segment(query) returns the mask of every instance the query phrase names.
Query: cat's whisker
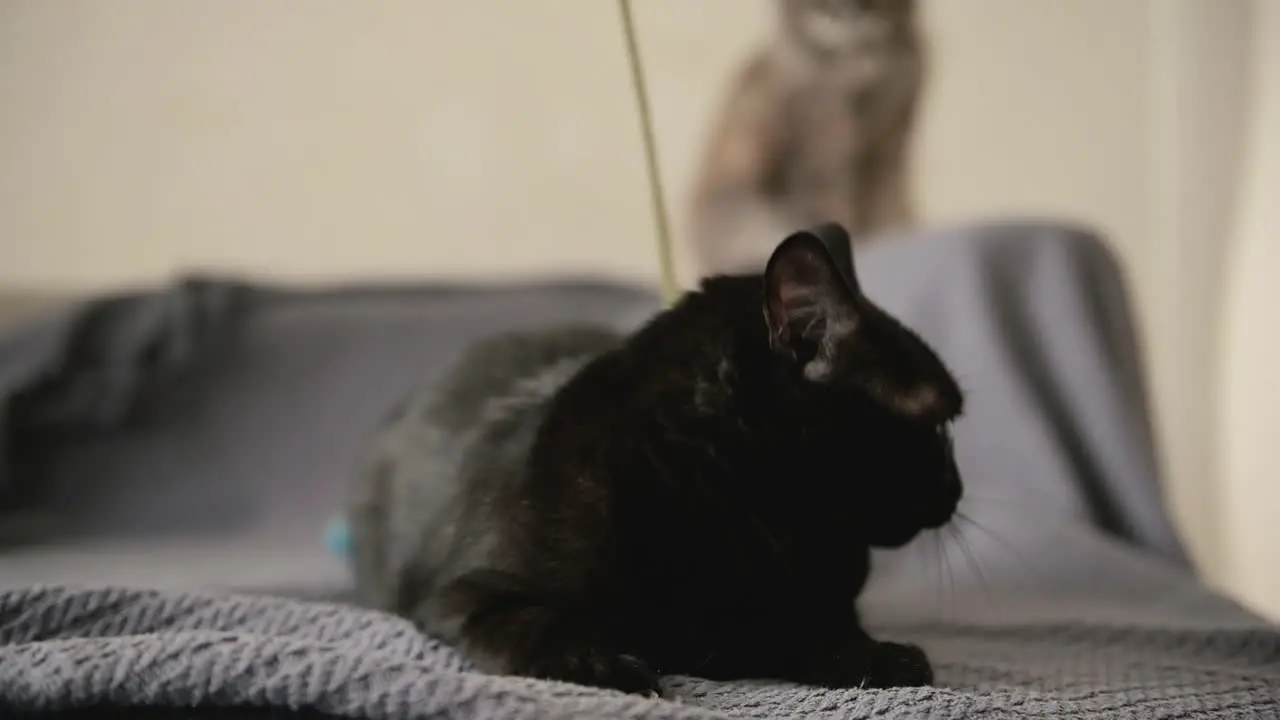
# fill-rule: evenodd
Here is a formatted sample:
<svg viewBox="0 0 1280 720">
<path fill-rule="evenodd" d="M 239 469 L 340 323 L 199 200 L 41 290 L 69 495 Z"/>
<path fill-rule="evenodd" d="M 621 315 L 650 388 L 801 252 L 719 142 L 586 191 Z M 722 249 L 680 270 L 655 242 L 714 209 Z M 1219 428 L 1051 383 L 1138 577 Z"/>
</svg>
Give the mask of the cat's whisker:
<svg viewBox="0 0 1280 720">
<path fill-rule="evenodd" d="M 954 565 L 950 562 L 950 555 L 949 550 L 945 553 L 948 559 L 948 566 L 949 570 L 948 574 L 950 587 L 952 609 L 951 612 L 953 618 L 957 615 L 958 595 L 955 577 L 956 573 Z M 943 547 L 946 548 L 946 542 Z"/>
<path fill-rule="evenodd" d="M 950 612 L 953 619 L 956 615 L 956 593 L 954 577 L 954 569 L 950 562 L 947 550 L 947 544 L 943 539 L 941 535 L 941 530 L 935 530 L 935 536 L 939 542 L 940 554 L 946 569 L 947 587 L 950 605 Z"/>
<path fill-rule="evenodd" d="M 971 369 L 959 368 L 952 368 L 952 374 L 968 396 L 979 396 L 985 394 L 990 394 L 1007 390 L 1008 386 L 1007 378 L 999 373 L 993 372 L 991 366 L 979 366 Z"/>
<path fill-rule="evenodd" d="M 959 526 L 953 524 L 947 526 L 951 535 L 955 540 L 968 566 L 974 573 L 976 578 L 979 583 L 988 602 L 994 604 L 994 599 L 990 592 L 990 584 L 982 570 L 978 559 L 969 547 Z"/>
<path fill-rule="evenodd" d="M 1042 517 L 1052 518 L 1057 517 L 1058 513 L 1044 509 L 1042 504 L 1023 500 L 1013 500 L 990 496 L 968 495 L 965 499 L 965 504 L 971 511 L 980 506 L 987 506 L 992 507 L 999 506 L 1003 509 L 1022 511 Z"/>
<path fill-rule="evenodd" d="M 933 532 L 935 552 L 934 550 L 937 583 L 936 587 L 939 603 L 944 593 L 943 568 L 942 553 L 943 555 L 943 541 L 939 532 Z"/>
<path fill-rule="evenodd" d="M 1039 571 L 1033 563 L 1011 543 L 989 528 L 964 513 L 957 511 L 956 517 L 967 523 L 972 527 L 980 531 L 987 537 L 994 541 L 1008 551 L 1014 559 L 1034 575 L 1039 576 Z"/>
<path fill-rule="evenodd" d="M 967 493 L 964 504 L 972 510 L 974 506 L 988 505 L 1000 505 L 1023 514 L 1034 515 L 1038 521 L 1046 521 L 1059 526 L 1067 524 L 1067 520 L 1058 512 L 1045 509 L 1042 504 L 1031 500 L 1006 498 L 995 495 L 986 495 Z"/>
<path fill-rule="evenodd" d="M 992 386 L 973 383 L 974 379 L 980 379 L 989 378 L 990 374 L 984 374 L 980 372 L 953 372 L 956 381 L 966 396 L 980 395 L 985 388 Z"/>
<path fill-rule="evenodd" d="M 1039 492 L 1033 489 L 1022 489 L 1017 492 L 1020 497 L 1014 497 L 1007 494 L 999 494 L 991 492 L 984 493 L 981 488 L 966 488 L 966 499 L 972 499 L 993 500 L 1011 503 L 1022 503 L 1034 508 L 1044 503 L 1051 502 L 1059 505 L 1062 498 L 1053 496 L 1045 492 Z"/>
</svg>

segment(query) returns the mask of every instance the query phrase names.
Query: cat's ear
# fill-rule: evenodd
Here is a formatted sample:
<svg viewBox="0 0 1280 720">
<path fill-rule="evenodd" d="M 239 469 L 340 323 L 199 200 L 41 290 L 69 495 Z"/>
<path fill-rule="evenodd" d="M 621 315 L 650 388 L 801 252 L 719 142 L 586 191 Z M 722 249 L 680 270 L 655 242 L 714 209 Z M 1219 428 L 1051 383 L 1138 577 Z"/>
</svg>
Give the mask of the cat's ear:
<svg viewBox="0 0 1280 720">
<path fill-rule="evenodd" d="M 826 222 L 810 228 L 806 232 L 817 237 L 822 243 L 849 289 L 855 294 L 859 293 L 860 289 L 853 263 L 852 242 L 848 232 L 841 224 L 834 222 Z"/>
<path fill-rule="evenodd" d="M 838 341 L 854 332 L 858 324 L 857 286 L 846 232 L 836 224 L 797 232 L 786 238 L 775 250 L 767 263 L 764 275 L 764 312 L 771 348 L 804 363 L 804 375 L 815 380 L 823 379 L 831 373 Z M 842 239 L 844 247 L 843 251 L 838 247 Z"/>
</svg>

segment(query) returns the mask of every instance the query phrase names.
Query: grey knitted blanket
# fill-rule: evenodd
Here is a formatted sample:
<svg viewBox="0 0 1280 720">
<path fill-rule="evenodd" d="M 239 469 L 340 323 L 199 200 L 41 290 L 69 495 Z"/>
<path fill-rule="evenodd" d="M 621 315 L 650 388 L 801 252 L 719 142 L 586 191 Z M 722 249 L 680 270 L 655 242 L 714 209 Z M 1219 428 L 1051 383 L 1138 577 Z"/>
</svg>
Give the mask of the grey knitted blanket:
<svg viewBox="0 0 1280 720">
<path fill-rule="evenodd" d="M 1099 239 L 1078 229 L 1042 224 L 948 228 L 872 248 L 859 258 L 868 293 L 932 342 L 963 379 L 972 401 L 955 431 L 966 485 L 966 522 L 876 560 L 876 573 L 858 604 L 878 638 L 918 641 L 936 664 L 937 688 L 830 691 L 766 681 L 715 683 L 692 678 L 664 678 L 668 700 L 657 701 L 580 687 L 471 673 L 463 659 L 396 618 L 347 607 L 254 595 L 198 594 L 229 588 L 279 594 L 340 592 L 347 577 L 323 551 L 321 530 L 344 496 L 350 464 L 366 434 L 406 388 L 439 369 L 476 335 L 573 319 L 627 325 L 652 311 L 657 299 L 616 288 L 563 285 L 480 291 L 435 287 L 301 293 L 195 281 L 163 293 L 95 299 L 0 341 L 0 717 L 155 718 L 551 718 L 1280 717 L 1280 637 L 1276 629 L 1201 585 L 1191 570 L 1165 511 L 1142 390 L 1141 367 L 1119 267 Z M 165 587 L 174 592 L 61 587 L 64 582 Z M 23 499 L 36 502 L 33 517 L 4 516 Z"/>
<path fill-rule="evenodd" d="M 39 588 L 0 594 L 0 715 L 18 712 L 53 713 L 86 708 L 116 713 L 129 708 L 172 708 L 175 718 L 194 708 L 305 710 L 343 718 L 633 718 L 806 717 L 810 718 L 1129 717 L 1280 717 L 1280 635 L 1264 626 L 1213 630 L 1139 623 L 1107 624 L 1070 623 L 946 624 L 886 629 L 887 634 L 916 640 L 928 648 L 938 665 L 938 688 L 834 691 L 764 681 L 716 683 L 690 678 L 668 678 L 664 683 L 671 700 L 652 700 L 574 686 L 473 673 L 456 654 L 396 618 L 341 606 L 262 597 L 202 595 L 119 589 Z"/>
</svg>

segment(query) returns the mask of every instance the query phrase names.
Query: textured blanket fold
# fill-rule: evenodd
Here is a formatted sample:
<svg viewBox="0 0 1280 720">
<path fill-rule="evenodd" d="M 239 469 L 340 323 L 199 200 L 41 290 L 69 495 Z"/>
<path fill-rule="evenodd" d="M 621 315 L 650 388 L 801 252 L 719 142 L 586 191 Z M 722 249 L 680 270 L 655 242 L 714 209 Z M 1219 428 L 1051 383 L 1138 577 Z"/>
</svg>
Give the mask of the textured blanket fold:
<svg viewBox="0 0 1280 720">
<path fill-rule="evenodd" d="M 668 678 L 663 682 L 671 700 L 652 700 L 570 685 L 474 673 L 454 651 L 424 636 L 398 618 L 342 606 L 263 597 L 204 595 L 118 589 L 39 588 L 0 594 L 0 712 L 52 713 L 81 708 L 172 708 L 176 718 L 192 706 L 312 712 L 343 718 L 712 718 L 729 717 L 890 718 L 1105 717 L 1280 717 L 1280 634 L 1263 625 L 1226 630 L 1183 628 L 1157 625 L 1069 622 L 993 625 L 954 623 L 884 629 L 888 635 L 921 642 L 936 660 L 939 687 L 890 690 L 831 690 L 765 681 L 717 683 L 692 678 Z"/>
</svg>

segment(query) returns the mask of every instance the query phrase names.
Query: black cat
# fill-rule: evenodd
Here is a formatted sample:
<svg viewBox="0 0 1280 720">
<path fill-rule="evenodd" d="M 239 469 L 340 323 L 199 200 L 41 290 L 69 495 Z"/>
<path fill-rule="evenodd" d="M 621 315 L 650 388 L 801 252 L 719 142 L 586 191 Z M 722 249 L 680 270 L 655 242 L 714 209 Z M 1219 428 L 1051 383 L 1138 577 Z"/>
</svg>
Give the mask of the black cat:
<svg viewBox="0 0 1280 720">
<path fill-rule="evenodd" d="M 950 520 L 962 493 L 948 428 L 963 406 L 961 390 L 938 357 L 921 339 L 867 299 L 858 288 L 843 229 L 826 227 L 794 234 L 777 246 L 762 276 L 714 276 L 628 338 L 586 327 L 504 335 L 476 345 L 443 381 L 405 404 L 381 434 L 357 489 L 350 517 L 358 585 L 372 604 L 405 616 L 457 647 L 482 670 L 657 693 L 657 674 L 684 674 L 716 679 L 769 677 L 836 687 L 921 685 L 933 681 L 929 661 L 918 647 L 874 640 L 861 628 L 854 604 L 868 574 L 870 547 L 896 547 Z"/>
</svg>

